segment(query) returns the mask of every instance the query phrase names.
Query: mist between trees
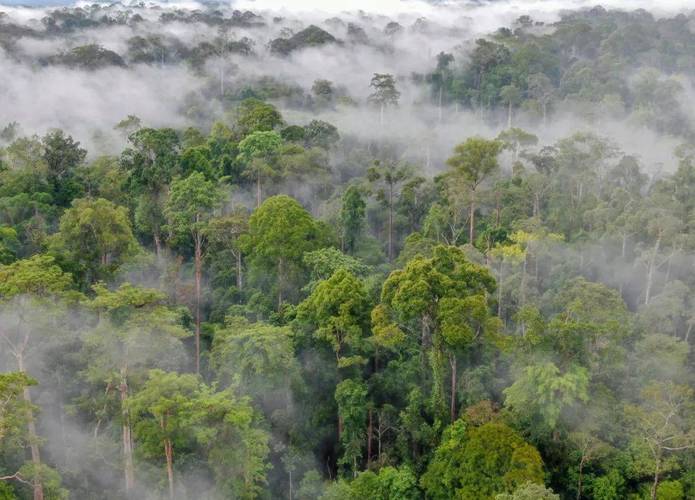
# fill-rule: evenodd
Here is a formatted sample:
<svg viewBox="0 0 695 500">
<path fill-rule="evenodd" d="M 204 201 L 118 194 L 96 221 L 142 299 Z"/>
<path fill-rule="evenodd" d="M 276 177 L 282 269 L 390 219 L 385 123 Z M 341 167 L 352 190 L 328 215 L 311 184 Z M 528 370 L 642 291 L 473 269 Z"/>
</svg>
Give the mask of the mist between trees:
<svg viewBox="0 0 695 500">
<path fill-rule="evenodd" d="M 603 7 L 557 2 L 391 2 L 352 13 L 303 1 L 289 9 L 269 1 L 256 4 L 101 4 L 55 8 L 0 7 L 0 413 L 0 498 L 63 499 L 359 499 L 683 499 L 695 497 L 695 404 L 693 390 L 695 303 L 695 133 L 692 106 L 695 52 L 695 15 L 678 3 L 641 3 L 635 11 L 614 0 Z"/>
</svg>

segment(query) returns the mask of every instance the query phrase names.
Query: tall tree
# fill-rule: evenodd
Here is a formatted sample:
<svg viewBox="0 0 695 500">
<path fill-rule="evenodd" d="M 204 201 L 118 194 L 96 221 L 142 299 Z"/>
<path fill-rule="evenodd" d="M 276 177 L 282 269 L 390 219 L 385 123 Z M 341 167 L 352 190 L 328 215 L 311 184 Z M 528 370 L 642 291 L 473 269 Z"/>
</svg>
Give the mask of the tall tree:
<svg viewBox="0 0 695 500">
<path fill-rule="evenodd" d="M 85 338 L 85 348 L 89 361 L 87 375 L 90 380 L 107 385 L 106 394 L 112 389 L 117 389 L 119 396 L 124 479 L 126 494 L 132 494 L 135 487 L 135 473 L 131 419 L 129 414 L 128 399 L 132 391 L 130 384 L 131 378 L 145 373 L 146 369 L 157 367 L 173 369 L 184 361 L 185 355 L 181 341 L 188 334 L 180 325 L 180 314 L 165 305 L 166 294 L 155 290 L 138 287 L 125 283 L 112 292 L 102 284 L 94 285 L 95 298 L 87 303 L 88 307 L 98 312 L 98 322 Z"/>
<path fill-rule="evenodd" d="M 243 239 L 242 248 L 254 264 L 266 270 L 275 268 L 275 287 L 278 309 L 283 305 L 288 285 L 288 280 L 302 265 L 302 257 L 305 252 L 325 246 L 325 235 L 318 224 L 311 216 L 296 200 L 284 195 L 269 197 L 249 218 L 249 232 Z"/>
<path fill-rule="evenodd" d="M 277 173 L 273 165 L 274 158 L 278 153 L 283 142 L 281 136 L 277 132 L 271 131 L 255 131 L 242 140 L 239 144 L 239 159 L 246 163 L 245 175 L 256 181 L 256 202 L 257 208 L 261 206 L 262 194 L 261 190 L 263 177 L 271 177 Z"/>
<path fill-rule="evenodd" d="M 391 106 L 397 106 L 401 94 L 397 89 L 394 76 L 390 74 L 385 74 L 375 73 L 370 83 L 370 87 L 375 91 L 369 96 L 369 101 L 379 106 L 380 114 L 380 124 L 383 128 L 384 122 L 384 112 L 386 107 Z"/>
<path fill-rule="evenodd" d="M 497 158 L 502 148 L 502 143 L 495 140 L 488 140 L 478 137 L 472 137 L 455 147 L 453 156 L 447 160 L 447 164 L 451 167 L 453 176 L 461 179 L 469 191 L 470 195 L 469 216 L 469 243 L 473 244 L 475 240 L 475 216 L 477 191 L 482 183 L 498 168 Z"/>
<path fill-rule="evenodd" d="M 65 211 L 60 220 L 59 230 L 50 240 L 49 248 L 52 253 L 65 262 L 66 266 L 82 279 L 85 285 L 101 280 L 110 278 L 117 269 L 138 251 L 138 245 L 131 228 L 129 215 L 127 209 L 104 199 L 78 199 L 73 201 L 71 208 Z"/>
<path fill-rule="evenodd" d="M 350 254 L 354 252 L 361 237 L 365 223 L 366 205 L 359 188 L 356 186 L 350 186 L 343 195 L 340 217 L 342 232 L 342 242 L 344 251 Z"/>
<path fill-rule="evenodd" d="M 367 175 L 368 179 L 371 183 L 375 184 L 377 188 L 376 192 L 377 198 L 388 210 L 387 221 L 387 254 L 389 261 L 393 260 L 394 254 L 394 213 L 395 201 L 401 185 L 411 174 L 411 168 L 407 165 L 400 164 L 396 162 L 390 161 L 382 162 L 376 161 L 374 165 L 368 170 Z"/>
<path fill-rule="evenodd" d="M 43 344 L 48 330 L 55 334 L 59 329 L 57 320 L 61 316 L 57 298 L 67 296 L 72 285 L 71 276 L 63 272 L 55 263 L 53 258 L 48 256 L 35 256 L 29 259 L 20 260 L 6 266 L 0 266 L 0 310 L 6 314 L 11 312 L 0 328 L 0 339 L 5 347 L 2 349 L 14 358 L 19 373 L 24 375 L 28 373 L 27 358 Z M 42 478 L 43 465 L 39 444 L 40 440 L 33 411 L 31 392 L 28 384 L 23 384 L 22 389 L 22 397 L 25 402 L 25 418 L 33 472 L 31 479 L 34 500 L 44 500 L 44 482 Z M 51 311 L 41 311 L 41 307 L 48 307 Z M 39 324 L 47 319 L 49 324 Z"/>
<path fill-rule="evenodd" d="M 213 211 L 219 206 L 222 200 L 222 194 L 219 188 L 211 181 L 206 180 L 203 174 L 195 172 L 186 178 L 177 180 L 172 183 L 170 195 L 165 208 L 165 213 L 169 221 L 168 227 L 174 238 L 179 240 L 192 241 L 194 250 L 195 296 L 195 319 L 196 373 L 200 373 L 200 336 L 201 314 L 202 266 L 208 240 L 208 224 L 213 215 Z"/>
<path fill-rule="evenodd" d="M 494 290 L 496 282 L 488 270 L 468 260 L 462 250 L 456 247 L 436 246 L 430 259 L 419 256 L 408 262 L 404 269 L 393 271 L 384 283 L 381 296 L 381 302 L 372 312 L 373 328 L 377 343 L 388 345 L 397 344 L 407 336 L 418 337 L 422 361 L 429 359 L 433 375 L 432 399 L 437 409 L 442 410 L 444 401 L 444 387 L 442 359 L 446 352 L 450 353 L 451 373 L 451 416 L 455 415 L 456 389 L 456 351 L 488 336 L 495 335 L 499 327 L 497 319 L 488 314 L 487 298 Z"/>
</svg>

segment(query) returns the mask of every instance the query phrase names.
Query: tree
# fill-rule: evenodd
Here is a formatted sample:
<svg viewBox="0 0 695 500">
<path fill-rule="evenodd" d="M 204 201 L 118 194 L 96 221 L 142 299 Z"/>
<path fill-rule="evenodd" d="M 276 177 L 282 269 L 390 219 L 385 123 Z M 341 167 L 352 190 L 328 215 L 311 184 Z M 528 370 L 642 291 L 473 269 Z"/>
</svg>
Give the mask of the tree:
<svg viewBox="0 0 695 500">
<path fill-rule="evenodd" d="M 323 79 L 319 79 L 314 81 L 311 89 L 312 93 L 315 97 L 315 102 L 319 108 L 332 107 L 335 101 L 335 90 L 331 81 Z"/>
<path fill-rule="evenodd" d="M 655 382 L 645 386 L 641 393 L 641 401 L 637 404 L 626 405 L 625 410 L 627 417 L 634 426 L 631 432 L 634 438 L 646 446 L 651 457 L 653 472 L 653 479 L 650 491 L 651 500 L 657 500 L 657 493 L 662 472 L 673 466 L 669 461 L 670 455 L 678 452 L 695 448 L 695 422 L 693 418 L 695 407 L 692 388 L 670 382 Z"/>
<path fill-rule="evenodd" d="M 340 217 L 342 229 L 342 237 L 343 249 L 349 254 L 353 253 L 361 237 L 365 222 L 366 204 L 358 187 L 350 185 L 343 195 Z"/>
<path fill-rule="evenodd" d="M 200 340 L 201 306 L 202 264 L 207 246 L 208 224 L 213 214 L 213 210 L 219 206 L 222 200 L 222 194 L 213 182 L 206 180 L 203 174 L 196 172 L 184 179 L 175 180 L 172 184 L 169 198 L 165 208 L 165 213 L 169 221 L 168 228 L 174 238 L 181 240 L 192 240 L 194 249 L 195 283 L 195 333 L 196 355 L 196 373 L 200 372 Z"/>
<path fill-rule="evenodd" d="M 339 433 L 339 438 L 343 446 L 344 451 L 340 463 L 352 468 L 353 477 L 357 477 L 358 469 L 358 459 L 362 454 L 362 448 L 365 436 L 364 426 L 367 416 L 367 403 L 368 387 L 362 382 L 351 378 L 340 382 L 336 387 L 335 397 L 338 407 L 338 411 L 342 429 Z"/>
<path fill-rule="evenodd" d="M 208 252 L 208 259 L 213 273 L 218 272 L 220 278 L 226 275 L 230 260 L 235 263 L 234 282 L 238 291 L 242 291 L 244 285 L 243 254 L 240 244 L 241 236 L 248 232 L 248 214 L 245 209 L 235 209 L 231 213 L 210 219 L 207 226 Z M 213 281 L 217 279 L 213 275 Z"/>
<path fill-rule="evenodd" d="M 95 298 L 88 302 L 88 307 L 98 312 L 98 322 L 88 334 L 85 341 L 85 350 L 90 361 L 86 376 L 93 381 L 106 384 L 107 395 L 112 389 L 117 389 L 119 396 L 125 492 L 132 492 L 135 486 L 135 470 L 133 456 L 132 428 L 128 405 L 129 394 L 132 390 L 129 382 L 132 377 L 144 374 L 145 370 L 157 366 L 161 368 L 175 368 L 186 357 L 180 340 L 189 334 L 180 326 L 180 314 L 165 305 L 166 294 L 156 290 L 142 288 L 125 283 L 113 292 L 100 283 L 94 286 Z M 98 434 L 99 420 L 94 434 Z"/>
<path fill-rule="evenodd" d="M 52 236 L 49 245 L 50 251 L 64 262 L 86 284 L 110 278 L 118 268 L 122 264 L 137 253 L 138 245 L 131 228 L 128 210 L 104 199 L 78 199 L 73 201 L 71 208 L 65 211 L 60 220 L 58 233 Z"/>
<path fill-rule="evenodd" d="M 519 88 L 512 84 L 504 86 L 500 89 L 500 96 L 503 102 L 507 104 L 508 108 L 507 128 L 510 129 L 512 128 L 512 114 L 513 106 L 517 105 L 521 100 L 521 92 Z"/>
<path fill-rule="evenodd" d="M 272 466 L 266 461 L 270 450 L 270 434 L 259 426 L 259 420 L 249 398 L 236 396 L 234 388 L 216 392 L 213 388 L 202 384 L 195 397 L 195 402 L 191 412 L 191 418 L 195 439 L 207 452 L 206 458 L 217 482 L 220 496 L 245 500 L 252 500 L 263 496 L 267 482 L 266 475 Z"/>
<path fill-rule="evenodd" d="M 497 157 L 503 145 L 497 140 L 488 140 L 478 137 L 472 137 L 455 147 L 453 156 L 448 159 L 447 163 L 452 170 L 452 176 L 460 178 L 470 193 L 469 220 L 469 243 L 473 244 L 475 240 L 475 215 L 477 190 L 480 186 L 498 167 Z"/>
<path fill-rule="evenodd" d="M 364 284 L 348 270 L 340 267 L 331 277 L 317 284 L 310 295 L 297 308 L 297 318 L 301 321 L 309 321 L 315 329 L 313 334 L 316 338 L 329 344 L 334 351 L 338 367 L 345 367 L 361 363 L 365 361 L 359 354 L 364 347 L 363 343 L 368 326 L 369 301 Z"/>
<path fill-rule="evenodd" d="M 398 188 L 411 174 L 411 169 L 408 165 L 404 165 L 389 161 L 383 163 L 376 161 L 374 166 L 369 169 L 367 173 L 367 177 L 370 182 L 377 185 L 377 198 L 388 210 L 387 235 L 387 250 L 389 262 L 393 259 L 393 241 L 394 237 L 393 232 L 395 199 L 398 193 Z"/>
<path fill-rule="evenodd" d="M 327 150 L 340 140 L 340 136 L 336 127 L 330 123 L 320 120 L 313 120 L 304 127 L 304 139 L 306 147 L 320 147 Z"/>
<path fill-rule="evenodd" d="M 274 106 L 270 104 L 254 98 L 249 98 L 241 102 L 236 112 L 236 127 L 241 135 L 245 136 L 255 132 L 270 132 L 283 123 L 282 116 Z"/>
<path fill-rule="evenodd" d="M 505 493 L 496 495 L 494 500 L 560 500 L 560 496 L 556 494 L 551 490 L 540 484 L 529 482 L 517 488 L 512 494 Z"/>
<path fill-rule="evenodd" d="M 446 429 L 430 463 L 420 482 L 428 497 L 435 500 L 476 498 L 481 499 L 493 499 L 498 493 L 511 493 L 528 482 L 543 485 L 543 464 L 539 453 L 533 446 L 525 442 L 518 433 L 503 423 L 495 422 L 486 423 L 478 427 L 466 424 L 463 420 L 458 420 Z"/>
<path fill-rule="evenodd" d="M 191 430 L 192 416 L 196 408 L 196 396 L 200 384 L 197 376 L 190 374 L 180 375 L 176 373 L 159 370 L 151 370 L 143 387 L 127 401 L 127 409 L 134 423 L 134 432 L 140 442 L 144 455 L 153 458 L 162 456 L 162 450 L 165 457 L 169 499 L 175 499 L 174 454 L 175 446 L 185 447 L 193 437 Z"/>
<path fill-rule="evenodd" d="M 292 333 L 289 327 L 280 327 L 259 322 L 251 323 L 242 317 L 227 317 L 224 326 L 215 330 L 210 356 L 210 362 L 219 382 L 225 386 L 232 386 L 239 383 L 245 388 L 245 392 L 254 396 L 261 407 L 276 407 L 280 401 L 284 401 L 287 408 L 291 403 L 290 387 L 298 375 L 298 367 L 294 354 Z"/>
<path fill-rule="evenodd" d="M 137 230 L 143 233 L 151 235 L 157 255 L 161 255 L 162 237 L 161 232 L 164 225 L 163 205 L 166 197 L 165 189 L 176 175 L 180 174 L 179 154 L 181 147 L 179 138 L 175 130 L 168 128 L 157 129 L 149 128 L 138 128 L 128 136 L 129 147 L 122 152 L 120 161 L 121 167 L 128 175 L 128 187 L 138 198 L 135 221 Z"/>
<path fill-rule="evenodd" d="M 407 263 L 404 269 L 393 271 L 383 284 L 380 304 L 372 311 L 372 322 L 376 342 L 387 346 L 400 343 L 406 336 L 418 338 L 423 361 L 429 358 L 433 373 L 434 386 L 432 394 L 436 407 L 443 403 L 443 371 L 441 358 L 447 350 L 450 355 L 452 380 L 451 393 L 452 406 L 451 417 L 455 412 L 456 390 L 456 351 L 484 338 L 495 335 L 499 327 L 498 320 L 489 315 L 487 308 L 487 297 L 494 291 L 495 285 L 494 279 L 487 269 L 469 261 L 462 250 L 456 247 L 436 246 L 430 258 L 418 256 Z"/>
<path fill-rule="evenodd" d="M 255 265 L 266 270 L 275 268 L 276 288 L 278 306 L 279 310 L 283 304 L 288 279 L 293 271 L 301 267 L 304 253 L 323 246 L 323 236 L 319 226 L 311 216 L 296 200 L 284 195 L 269 197 L 249 218 L 249 232 L 242 240 L 242 249 Z"/>
<path fill-rule="evenodd" d="M 34 407 L 24 398 L 24 394 L 28 387 L 38 383 L 22 372 L 0 373 L 0 444 L 5 449 L 10 450 L 11 441 L 24 441 L 21 437 L 28 423 L 27 418 L 33 418 Z M 0 476 L 0 482 L 14 480 L 32 485 L 32 482 L 23 478 L 20 472 L 13 473 L 15 474 Z M 37 493 L 35 489 L 35 498 L 37 498 Z M 7 498 L 14 498 L 8 494 Z M 1 494 L 0 498 L 4 498 Z"/>
<path fill-rule="evenodd" d="M 387 106 L 397 106 L 401 93 L 397 90 L 395 78 L 390 74 L 385 74 L 375 73 L 370 83 L 370 87 L 375 91 L 368 97 L 369 101 L 379 106 L 380 112 L 380 124 L 383 128 L 384 120 L 384 111 Z"/>
<path fill-rule="evenodd" d="M 50 132 L 41 140 L 44 149 L 43 156 L 48 168 L 47 177 L 55 196 L 55 203 L 61 206 L 68 206 L 70 202 L 80 191 L 79 186 L 75 179 L 75 171 L 84 161 L 87 153 L 86 149 L 81 148 L 79 142 L 74 141 L 71 136 L 66 136 L 63 131 L 58 129 Z"/>
<path fill-rule="evenodd" d="M 0 264 L 8 264 L 15 260 L 17 252 L 20 246 L 20 243 L 17 237 L 17 232 L 14 228 L 5 226 L 0 226 Z"/>
<path fill-rule="evenodd" d="M 368 273 L 370 268 L 358 259 L 345 254 L 333 247 L 327 247 L 304 253 L 303 261 L 309 271 L 309 282 L 305 289 L 312 292 L 319 283 L 332 277 L 335 272 L 341 269 L 345 269 L 357 277 L 364 278 Z"/>
<path fill-rule="evenodd" d="M 65 273 L 56 265 L 52 257 L 43 255 L 17 261 L 7 266 L 0 265 L 0 312 L 11 312 L 12 316 L 0 326 L 0 338 L 5 346 L 3 350 L 13 357 L 17 365 L 17 371 L 24 376 L 28 372 L 27 359 L 45 340 L 47 330 L 54 334 L 58 331 L 57 320 L 60 315 L 56 307 L 58 297 L 66 297 L 72 284 L 71 276 Z M 22 388 L 27 432 L 27 443 L 31 452 L 31 465 L 30 469 L 34 500 L 44 500 L 45 467 L 42 461 L 29 384 L 24 384 Z M 40 306 L 53 307 L 49 314 L 39 309 Z M 37 324 L 49 318 L 49 325 Z"/>
<path fill-rule="evenodd" d="M 555 90 L 551 80 L 544 73 L 536 73 L 528 76 L 528 87 L 529 95 L 535 99 L 540 105 L 542 113 L 543 125 L 547 125 L 547 109 L 554 96 Z"/>
<path fill-rule="evenodd" d="M 255 131 L 242 140 L 239 144 L 239 159 L 247 164 L 244 174 L 256 180 L 256 194 L 257 208 L 260 207 L 262 199 L 261 189 L 262 177 L 270 177 L 276 173 L 272 165 L 273 158 L 279 152 L 280 148 L 283 143 L 282 138 L 277 132 L 271 131 Z"/>
<path fill-rule="evenodd" d="M 588 401 L 588 386 L 589 380 L 587 371 L 584 367 L 572 366 L 566 373 L 561 374 L 559 368 L 554 364 L 550 362 L 544 364 L 527 366 L 518 380 L 504 391 L 506 397 L 505 404 L 518 411 L 532 414 L 536 412 L 540 415 L 542 424 L 549 429 L 554 429 L 564 408 L 570 407 L 580 401 Z"/>
<path fill-rule="evenodd" d="M 512 151 L 512 159 L 513 163 L 517 163 L 522 147 L 535 146 L 538 142 L 538 137 L 531 133 L 527 132 L 522 129 L 514 127 L 515 128 L 509 128 L 498 135 L 497 140 L 500 141 L 504 144 L 504 148 Z"/>
</svg>

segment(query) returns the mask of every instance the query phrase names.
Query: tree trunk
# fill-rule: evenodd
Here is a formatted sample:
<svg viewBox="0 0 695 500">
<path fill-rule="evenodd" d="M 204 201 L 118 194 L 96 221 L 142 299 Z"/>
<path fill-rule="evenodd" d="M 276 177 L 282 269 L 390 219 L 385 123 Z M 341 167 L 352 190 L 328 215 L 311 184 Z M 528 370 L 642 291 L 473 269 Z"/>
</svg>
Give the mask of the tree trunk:
<svg viewBox="0 0 695 500">
<path fill-rule="evenodd" d="M 392 230 L 393 222 L 393 184 L 389 184 L 389 202 L 388 225 L 388 259 L 390 263 L 393 258 L 393 228 Z"/>
<path fill-rule="evenodd" d="M 475 199 L 473 194 L 470 205 L 470 214 L 469 237 L 469 242 L 472 246 L 474 244 L 475 230 Z"/>
<path fill-rule="evenodd" d="M 507 128 L 510 129 L 512 128 L 512 101 L 510 100 L 508 104 L 508 119 Z"/>
<path fill-rule="evenodd" d="M 443 101 L 443 86 L 440 85 L 439 93 L 438 112 L 438 122 L 441 123 L 442 121 L 442 115 L 443 111 L 442 107 Z"/>
<path fill-rule="evenodd" d="M 383 102 L 382 102 L 380 106 L 380 127 L 384 128 L 383 127 L 384 123 L 384 110 L 385 106 Z"/>
<path fill-rule="evenodd" d="M 281 257 L 278 261 L 278 311 L 280 311 L 283 301 L 283 271 L 284 273 L 283 266 L 283 260 Z"/>
<path fill-rule="evenodd" d="M 367 442 L 367 468 L 368 470 L 371 464 L 372 450 L 373 425 L 373 410 L 371 407 L 368 412 L 368 419 Z"/>
<path fill-rule="evenodd" d="M 236 279 L 237 288 L 240 292 L 243 288 L 243 281 L 242 258 L 240 250 L 237 254 L 236 259 L 237 274 Z"/>
<path fill-rule="evenodd" d="M 170 500 L 174 500 L 175 496 L 174 484 L 173 461 L 173 445 L 170 439 L 164 439 L 164 448 L 166 460 L 167 476 L 168 480 L 169 498 Z"/>
<path fill-rule="evenodd" d="M 533 215 L 534 217 L 538 217 L 540 212 L 540 195 L 537 193 L 534 194 Z"/>
<path fill-rule="evenodd" d="M 154 231 L 153 236 L 153 238 L 155 246 L 155 252 L 157 259 L 159 259 L 161 255 L 161 242 L 160 235 L 158 231 Z"/>
<path fill-rule="evenodd" d="M 201 323 L 201 310 L 200 306 L 201 300 L 202 261 L 202 237 L 199 233 L 195 239 L 195 253 L 194 257 L 195 263 L 195 324 L 195 339 L 196 361 L 196 373 L 200 374 L 200 345 Z"/>
<path fill-rule="evenodd" d="M 578 478 L 577 493 L 576 500 L 580 500 L 582 496 L 582 491 L 583 487 L 582 483 L 583 477 L 583 468 L 585 461 L 585 456 L 583 455 L 580 461 L 578 473 Z"/>
<path fill-rule="evenodd" d="M 657 492 L 659 480 L 660 468 L 660 460 L 658 457 L 655 462 L 654 479 L 651 487 L 650 496 L 651 500 L 656 500 L 657 496 Z"/>
<path fill-rule="evenodd" d="M 124 464 L 124 474 L 126 497 L 134 488 L 135 481 L 134 476 L 134 471 L 132 439 L 131 428 L 127 406 L 128 388 L 127 379 L 123 369 L 121 375 L 121 383 L 119 388 L 122 416 L 122 440 Z"/>
<path fill-rule="evenodd" d="M 451 398 L 450 413 L 450 417 L 452 424 L 456 419 L 456 403 L 457 387 L 457 360 L 455 354 L 450 354 L 451 376 Z"/>
<path fill-rule="evenodd" d="M 40 455 L 40 451 L 38 443 L 38 437 L 32 408 L 32 401 L 29 388 L 25 386 L 23 390 L 23 400 L 27 403 L 28 407 L 26 411 L 27 425 L 32 463 L 36 469 L 35 473 L 40 473 L 40 468 L 42 464 Z M 33 491 L 33 500 L 44 500 L 43 483 L 35 477 L 32 481 Z M 27 373 L 24 366 L 23 353 L 17 355 L 18 372 L 22 373 Z"/>
<path fill-rule="evenodd" d="M 501 320 L 502 314 L 502 291 L 503 269 L 503 257 L 500 257 L 500 264 L 498 274 L 499 278 L 498 279 L 498 304 L 497 315 Z"/>
<path fill-rule="evenodd" d="M 260 171 L 257 176 L 256 183 L 256 190 L 257 204 L 257 208 L 259 208 L 261 204 L 261 195 L 262 197 L 261 188 L 261 178 Z"/>
<path fill-rule="evenodd" d="M 293 482 L 292 471 L 291 468 L 288 472 L 289 480 L 289 500 L 293 500 Z"/>
<path fill-rule="evenodd" d="M 660 245 L 661 238 L 660 234 L 657 239 L 651 256 L 649 262 L 647 278 L 645 294 L 645 305 L 649 305 L 651 295 L 651 291 L 653 284 L 655 268 L 656 268 L 656 260 Z"/>
</svg>

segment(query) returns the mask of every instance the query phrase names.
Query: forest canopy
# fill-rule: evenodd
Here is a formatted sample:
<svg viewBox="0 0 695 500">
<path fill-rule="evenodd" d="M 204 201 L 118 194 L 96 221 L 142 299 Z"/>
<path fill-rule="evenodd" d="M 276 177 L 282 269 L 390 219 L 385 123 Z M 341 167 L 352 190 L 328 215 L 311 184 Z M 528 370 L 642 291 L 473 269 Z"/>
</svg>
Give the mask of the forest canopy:
<svg viewBox="0 0 695 500">
<path fill-rule="evenodd" d="M 347 11 L 328 5 L 282 8 L 267 1 L 223 3 L 108 3 L 0 8 L 0 499 L 47 499 L 530 500 L 684 500 L 695 497 L 695 122 L 691 104 L 695 79 L 695 12 L 676 2 L 637 9 L 617 0 L 586 8 L 555 2 L 398 2 Z"/>
</svg>

